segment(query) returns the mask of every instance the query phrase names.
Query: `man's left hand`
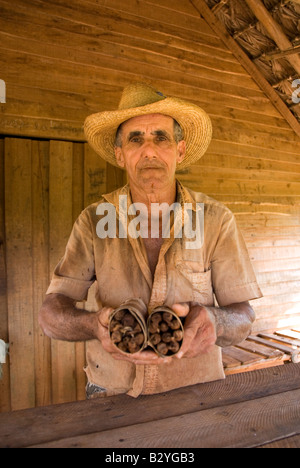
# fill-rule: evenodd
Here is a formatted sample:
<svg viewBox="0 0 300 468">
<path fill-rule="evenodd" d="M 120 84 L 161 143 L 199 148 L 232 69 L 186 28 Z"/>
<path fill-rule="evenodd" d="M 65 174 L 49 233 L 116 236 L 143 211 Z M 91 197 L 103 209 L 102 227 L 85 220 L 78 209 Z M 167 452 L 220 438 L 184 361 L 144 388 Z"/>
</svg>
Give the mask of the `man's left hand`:
<svg viewBox="0 0 300 468">
<path fill-rule="evenodd" d="M 182 304 L 174 304 L 171 309 L 180 317 L 185 317 L 184 330 L 184 338 L 180 352 L 175 356 L 178 358 L 187 357 L 192 358 L 205 353 L 209 353 L 217 341 L 216 326 L 214 316 L 207 308 L 193 303 L 186 303 Z"/>
</svg>

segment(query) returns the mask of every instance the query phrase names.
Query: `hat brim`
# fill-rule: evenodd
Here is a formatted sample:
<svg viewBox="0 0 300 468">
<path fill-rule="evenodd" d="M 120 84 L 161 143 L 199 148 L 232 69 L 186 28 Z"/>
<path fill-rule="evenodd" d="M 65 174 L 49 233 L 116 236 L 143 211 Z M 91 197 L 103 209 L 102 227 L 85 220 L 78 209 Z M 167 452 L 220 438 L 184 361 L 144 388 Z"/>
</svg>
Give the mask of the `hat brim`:
<svg viewBox="0 0 300 468">
<path fill-rule="evenodd" d="M 134 108 L 103 112 L 90 115 L 86 120 L 84 126 L 85 135 L 89 143 L 99 156 L 111 164 L 119 167 L 115 157 L 114 149 L 116 132 L 120 124 L 134 117 L 142 115 L 157 113 L 169 116 L 176 120 L 181 126 L 186 144 L 186 154 L 184 160 L 177 165 L 177 172 L 193 164 L 204 155 L 211 141 L 212 135 L 212 126 L 210 118 L 204 110 L 195 105 L 176 98 L 167 98 L 157 102 L 143 106 Z"/>
</svg>

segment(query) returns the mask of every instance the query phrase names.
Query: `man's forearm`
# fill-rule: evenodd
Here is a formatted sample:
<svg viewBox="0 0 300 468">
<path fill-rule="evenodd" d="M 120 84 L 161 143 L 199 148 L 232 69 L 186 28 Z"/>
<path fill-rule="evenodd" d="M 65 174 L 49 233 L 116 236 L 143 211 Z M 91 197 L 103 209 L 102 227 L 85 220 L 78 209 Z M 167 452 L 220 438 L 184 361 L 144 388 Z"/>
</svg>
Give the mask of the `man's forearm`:
<svg viewBox="0 0 300 468">
<path fill-rule="evenodd" d="M 206 307 L 214 317 L 216 328 L 217 339 L 216 344 L 222 347 L 230 346 L 242 342 L 251 333 L 252 325 L 255 319 L 255 314 L 252 308 L 248 302 L 243 302 L 219 308 L 210 307 Z"/>
<path fill-rule="evenodd" d="M 78 309 L 75 306 L 75 301 L 67 297 L 60 294 L 51 294 L 46 297 L 39 314 L 39 323 L 45 334 L 51 338 L 54 339 L 66 341 L 85 341 L 97 338 L 98 322 L 98 318 L 97 314 Z"/>
</svg>

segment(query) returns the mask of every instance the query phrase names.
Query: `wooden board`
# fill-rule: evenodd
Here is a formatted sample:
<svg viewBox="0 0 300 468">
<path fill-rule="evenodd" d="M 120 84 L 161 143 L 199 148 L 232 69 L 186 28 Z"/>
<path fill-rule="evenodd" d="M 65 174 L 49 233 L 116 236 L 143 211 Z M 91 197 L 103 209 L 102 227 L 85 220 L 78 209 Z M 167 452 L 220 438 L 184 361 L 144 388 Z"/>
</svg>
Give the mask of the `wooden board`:
<svg viewBox="0 0 300 468">
<path fill-rule="evenodd" d="M 6 259 L 8 267 L 7 272 L 7 293 L 8 323 L 10 350 L 10 378 L 11 408 L 15 410 L 35 406 L 35 381 L 34 342 L 33 299 L 32 293 L 33 283 L 32 232 L 32 208 L 31 193 L 32 189 L 31 166 L 31 141 L 23 139 L 7 139 L 5 143 L 5 211 L 11 215 L 5 217 L 6 239 Z"/>
<path fill-rule="evenodd" d="M 241 343 L 235 346 L 223 348 L 222 353 L 223 363 L 226 375 L 230 375 L 235 373 L 246 372 L 261 368 L 282 365 L 284 362 L 291 361 L 297 364 L 300 360 L 300 332 L 289 330 L 283 330 L 281 331 L 274 331 L 274 333 L 260 333 L 257 335 L 251 335 Z"/>
<path fill-rule="evenodd" d="M 50 277 L 51 277 L 55 267 L 64 254 L 65 249 L 73 224 L 72 201 L 72 191 L 73 149 L 71 143 L 65 142 L 51 141 L 50 146 L 50 154 L 49 185 L 50 189 L 49 208 L 50 238 L 49 236 L 49 259 Z M 58 403 L 69 401 L 76 400 L 76 388 L 75 371 L 76 367 L 75 354 L 75 344 L 59 341 L 52 340 L 51 345 L 52 367 L 52 399 L 53 403 Z"/>
<path fill-rule="evenodd" d="M 260 370 L 249 373 L 229 376 L 225 381 L 218 381 L 180 389 L 159 395 L 143 396 L 136 399 L 123 395 L 107 398 L 47 407 L 0 415 L 0 447 L 21 447 L 44 444 L 72 446 L 105 443 L 108 447 L 114 444 L 126 446 L 131 444 L 134 430 L 138 447 L 145 433 L 144 446 L 149 446 L 153 442 L 179 447 L 186 438 L 186 443 L 203 444 L 214 443 L 219 445 L 228 443 L 225 437 L 243 439 L 244 446 L 271 442 L 270 434 L 278 438 L 278 431 L 281 438 L 290 435 L 292 422 L 299 424 L 299 406 L 295 405 L 299 391 L 300 365 L 289 364 L 281 367 Z M 213 442 L 211 421 L 216 423 Z M 191 415 L 191 429 L 189 430 L 189 415 Z M 285 394 L 287 399 L 281 399 L 280 394 Z M 174 431 L 174 422 L 180 431 Z M 198 416 L 198 429 L 194 426 Z M 169 429 L 172 419 L 173 429 Z M 270 406 L 267 398 L 271 396 Z M 231 423 L 230 431 L 226 426 Z M 162 424 L 166 420 L 167 428 Z M 104 433 L 104 438 L 97 434 Z M 128 427 L 127 435 L 123 434 Z M 156 441 L 152 440 L 157 433 Z M 248 406 L 251 401 L 256 403 Z M 265 402 L 268 406 L 265 412 Z M 120 437 L 116 439 L 119 430 Z M 165 430 L 162 435 L 162 426 Z M 293 395 L 294 389 L 297 393 Z"/>
<path fill-rule="evenodd" d="M 7 287 L 6 264 L 6 253 L 5 230 L 5 200 L 4 161 L 4 139 L 0 137 L 0 339 L 1 339 L 8 343 L 8 322 L 7 299 Z M 11 410 L 10 399 L 9 364 L 9 356 L 7 356 L 7 361 L 6 365 L 2 365 L 2 379 L 0 379 L 0 412 L 7 411 Z"/>
<path fill-rule="evenodd" d="M 43 406 L 51 403 L 51 348 L 50 339 L 44 336 L 43 332 L 39 327 L 38 318 L 39 310 L 44 299 L 49 283 L 49 259 L 48 255 L 49 243 L 49 142 L 45 141 L 32 141 L 32 242 L 33 282 L 33 289 L 32 293 L 33 301 L 33 308 L 32 312 L 34 327 L 35 385 L 36 406 Z"/>
</svg>

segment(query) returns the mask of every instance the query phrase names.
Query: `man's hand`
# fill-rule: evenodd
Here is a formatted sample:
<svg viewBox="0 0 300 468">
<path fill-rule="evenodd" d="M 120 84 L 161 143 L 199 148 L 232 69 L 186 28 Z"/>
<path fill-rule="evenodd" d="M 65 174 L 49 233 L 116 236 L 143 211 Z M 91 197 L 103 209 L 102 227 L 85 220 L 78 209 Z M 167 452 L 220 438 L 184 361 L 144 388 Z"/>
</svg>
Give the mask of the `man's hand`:
<svg viewBox="0 0 300 468">
<path fill-rule="evenodd" d="M 172 309 L 181 317 L 185 317 L 184 331 L 185 331 L 182 347 L 180 351 L 176 356 L 177 358 L 188 357 L 194 357 L 202 353 L 206 353 L 210 351 L 211 347 L 215 344 L 222 347 L 231 346 L 242 342 L 251 333 L 252 325 L 255 319 L 255 314 L 248 301 L 237 303 L 222 307 L 211 307 L 203 306 L 193 303 L 173 304 Z"/>
<path fill-rule="evenodd" d="M 175 304 L 171 307 L 179 317 L 185 317 L 184 330 L 184 337 L 182 346 L 180 352 L 175 356 L 178 358 L 186 357 L 191 358 L 198 356 L 200 354 L 208 353 L 215 344 L 217 339 L 215 318 L 212 313 L 206 308 L 199 305 L 190 304 L 184 303 L 186 304 Z"/>
</svg>

